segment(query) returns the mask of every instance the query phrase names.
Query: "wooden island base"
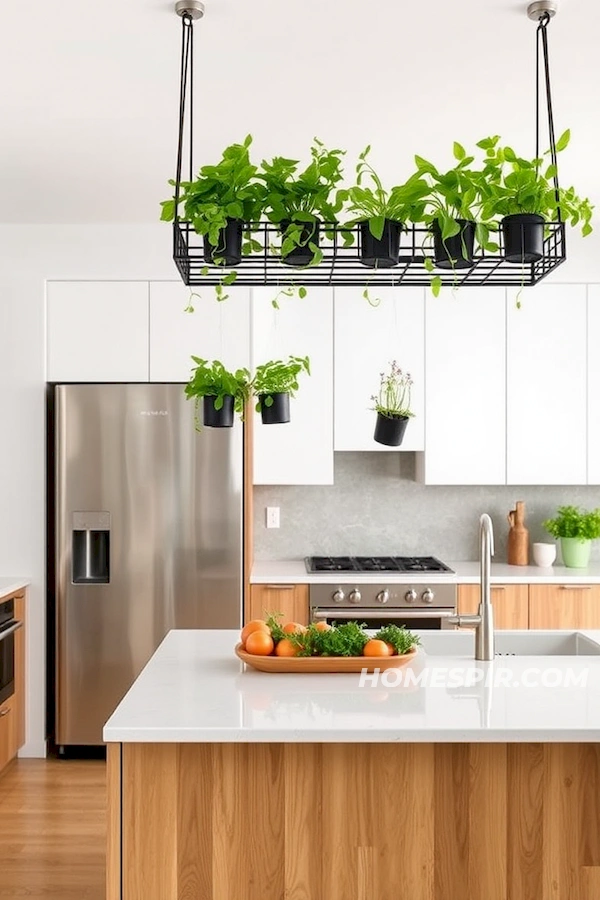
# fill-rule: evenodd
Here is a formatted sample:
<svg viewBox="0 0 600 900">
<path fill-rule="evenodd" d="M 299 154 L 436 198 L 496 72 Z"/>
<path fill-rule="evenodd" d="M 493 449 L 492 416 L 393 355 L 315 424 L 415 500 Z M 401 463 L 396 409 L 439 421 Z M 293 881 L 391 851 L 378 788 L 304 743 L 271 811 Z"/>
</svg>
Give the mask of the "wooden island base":
<svg viewBox="0 0 600 900">
<path fill-rule="evenodd" d="M 108 751 L 109 815 L 108 900 L 508 900 L 600 900 L 600 746 L 592 744 L 237 744 L 110 744 Z"/>
</svg>

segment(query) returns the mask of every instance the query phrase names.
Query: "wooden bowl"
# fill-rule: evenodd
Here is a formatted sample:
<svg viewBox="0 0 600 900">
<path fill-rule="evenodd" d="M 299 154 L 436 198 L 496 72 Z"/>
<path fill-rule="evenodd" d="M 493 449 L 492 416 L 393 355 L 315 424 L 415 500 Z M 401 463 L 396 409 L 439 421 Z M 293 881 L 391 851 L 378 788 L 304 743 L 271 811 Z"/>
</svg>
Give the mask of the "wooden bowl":
<svg viewBox="0 0 600 900">
<path fill-rule="evenodd" d="M 279 657 L 274 655 L 262 656 L 248 653 L 242 649 L 242 644 L 238 643 L 235 648 L 235 653 L 244 663 L 261 672 L 280 673 L 312 673 L 316 674 L 327 673 L 360 673 L 364 670 L 371 673 L 377 669 L 382 670 L 401 667 L 413 660 L 418 650 L 415 646 L 408 654 L 382 657 Z"/>
</svg>

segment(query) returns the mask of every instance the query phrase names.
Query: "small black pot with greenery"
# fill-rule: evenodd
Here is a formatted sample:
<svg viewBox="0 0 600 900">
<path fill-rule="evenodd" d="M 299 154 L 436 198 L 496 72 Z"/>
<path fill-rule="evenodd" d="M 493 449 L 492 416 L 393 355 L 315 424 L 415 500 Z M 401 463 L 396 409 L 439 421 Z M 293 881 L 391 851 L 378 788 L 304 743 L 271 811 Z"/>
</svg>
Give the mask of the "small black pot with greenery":
<svg viewBox="0 0 600 900">
<path fill-rule="evenodd" d="M 257 397 L 256 411 L 260 412 L 263 424 L 282 424 L 290 421 L 289 402 L 299 388 L 298 377 L 303 371 L 310 376 L 310 361 L 308 357 L 300 357 L 290 356 L 287 361 L 276 360 L 268 362 L 257 367 L 252 382 L 252 392 Z"/>
<path fill-rule="evenodd" d="M 396 361 L 391 361 L 389 373 L 381 373 L 379 393 L 371 398 L 374 403 L 374 409 L 377 413 L 376 425 L 374 435 L 374 441 L 387 446 L 401 446 L 409 419 L 415 415 L 410 409 L 412 381 L 410 373 L 404 373 L 398 366 Z"/>
<path fill-rule="evenodd" d="M 405 184 L 393 187 L 389 192 L 384 189 L 381 179 L 367 159 L 371 149 L 368 145 L 360 155 L 356 171 L 356 185 L 343 192 L 344 199 L 348 199 L 348 211 L 355 216 L 347 225 L 351 227 L 358 224 L 360 231 L 360 260 L 363 265 L 374 268 L 389 268 L 398 265 L 401 233 L 407 222 L 420 221 L 424 211 L 423 201 L 429 190 L 427 183 L 418 174 L 410 178 Z M 363 186 L 364 177 L 371 179 L 372 187 Z"/>
<path fill-rule="evenodd" d="M 343 150 L 327 150 L 316 137 L 311 150 L 311 162 L 305 170 L 298 174 L 299 161 L 276 156 L 271 162 L 263 161 L 258 177 L 264 185 L 264 208 L 269 221 L 278 226 L 282 236 L 280 252 L 284 264 L 299 267 L 318 265 L 324 256 L 320 247 L 320 233 L 322 222 L 335 223 L 343 199 L 335 190 L 343 176 L 341 159 L 344 154 Z"/>
<path fill-rule="evenodd" d="M 199 401 L 203 398 L 203 424 L 208 427 L 233 427 L 235 412 L 242 420 L 246 402 L 250 395 L 250 372 L 246 369 L 240 369 L 234 372 L 229 372 L 219 360 L 209 361 L 193 356 L 191 357 L 195 365 L 189 382 L 185 387 L 185 393 L 188 399 L 194 398 L 196 407 L 196 426 L 200 431 L 198 412 Z"/>
</svg>

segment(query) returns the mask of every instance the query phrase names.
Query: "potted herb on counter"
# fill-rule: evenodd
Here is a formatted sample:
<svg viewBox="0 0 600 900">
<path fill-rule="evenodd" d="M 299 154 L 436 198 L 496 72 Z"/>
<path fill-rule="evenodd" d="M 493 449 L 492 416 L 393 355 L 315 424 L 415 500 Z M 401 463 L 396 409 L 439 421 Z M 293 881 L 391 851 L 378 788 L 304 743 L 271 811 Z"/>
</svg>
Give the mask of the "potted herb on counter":
<svg viewBox="0 0 600 900">
<path fill-rule="evenodd" d="M 259 177 L 264 186 L 264 208 L 269 221 L 278 226 L 282 234 L 281 253 L 282 261 L 288 265 L 300 267 L 318 265 L 324 256 L 319 246 L 321 224 L 325 222 L 334 223 L 342 204 L 342 197 L 335 191 L 343 176 L 341 159 L 345 151 L 339 150 L 327 150 L 316 137 L 311 150 L 311 162 L 305 170 L 298 174 L 299 161 L 276 156 L 271 162 L 263 161 Z"/>
<path fill-rule="evenodd" d="M 371 149 L 368 145 L 360 155 L 356 170 L 357 176 L 355 185 L 342 193 L 348 203 L 348 211 L 355 216 L 348 224 L 348 228 L 358 223 L 360 231 L 360 260 L 363 265 L 375 268 L 393 267 L 398 264 L 401 232 L 407 222 L 421 221 L 424 210 L 423 199 L 429 191 L 426 181 L 417 173 L 404 184 L 386 191 L 379 176 L 367 159 Z M 365 187 L 362 181 L 369 177 L 373 187 Z"/>
<path fill-rule="evenodd" d="M 219 360 L 209 361 L 193 356 L 192 360 L 196 364 L 189 382 L 185 387 L 185 393 L 188 399 L 194 398 L 196 406 L 196 422 L 198 428 L 198 406 L 200 399 L 203 399 L 203 422 L 206 427 L 232 427 L 235 413 L 243 417 L 245 404 L 250 394 L 250 372 L 246 369 L 240 369 L 234 372 L 229 372 Z"/>
<path fill-rule="evenodd" d="M 562 555 L 565 566 L 577 568 L 586 568 L 589 562 L 592 541 L 600 538 L 600 508 L 588 511 L 575 506 L 563 506 L 558 508 L 556 517 L 543 522 L 543 527 L 555 538 L 560 538 Z"/>
<path fill-rule="evenodd" d="M 263 424 L 282 424 L 290 421 L 290 398 L 294 396 L 299 387 L 298 380 L 299 375 L 304 372 L 310 376 L 310 361 L 308 357 L 300 357 L 290 356 L 287 361 L 276 360 L 268 362 L 257 367 L 252 383 L 252 391 L 257 398 L 256 411 L 261 413 Z"/>
<path fill-rule="evenodd" d="M 388 446 L 401 446 L 409 418 L 415 415 L 410 409 L 412 381 L 410 373 L 403 373 L 394 360 L 390 365 L 389 373 L 381 373 L 379 394 L 372 397 L 377 415 L 374 439 L 378 443 Z"/>
</svg>

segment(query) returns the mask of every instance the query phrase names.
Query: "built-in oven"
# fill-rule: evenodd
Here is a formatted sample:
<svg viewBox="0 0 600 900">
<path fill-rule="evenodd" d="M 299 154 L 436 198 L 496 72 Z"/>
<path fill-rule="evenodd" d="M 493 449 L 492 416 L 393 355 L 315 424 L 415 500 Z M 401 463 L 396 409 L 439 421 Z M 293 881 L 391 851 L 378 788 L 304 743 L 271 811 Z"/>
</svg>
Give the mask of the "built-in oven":
<svg viewBox="0 0 600 900">
<path fill-rule="evenodd" d="M 15 684 L 15 633 L 22 626 L 22 622 L 15 620 L 15 614 L 14 599 L 10 599 L 0 603 L 0 703 L 9 699 L 14 692 Z"/>
<path fill-rule="evenodd" d="M 311 584 L 310 589 L 311 620 L 315 622 L 323 621 L 332 624 L 351 620 L 363 623 L 370 629 L 378 629 L 392 623 L 413 630 L 431 630 L 454 629 L 450 618 L 456 614 L 457 587 L 452 583 L 425 583 L 385 584 L 339 582 L 326 584 Z"/>
</svg>

